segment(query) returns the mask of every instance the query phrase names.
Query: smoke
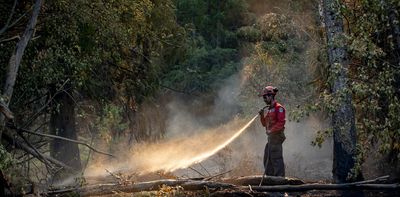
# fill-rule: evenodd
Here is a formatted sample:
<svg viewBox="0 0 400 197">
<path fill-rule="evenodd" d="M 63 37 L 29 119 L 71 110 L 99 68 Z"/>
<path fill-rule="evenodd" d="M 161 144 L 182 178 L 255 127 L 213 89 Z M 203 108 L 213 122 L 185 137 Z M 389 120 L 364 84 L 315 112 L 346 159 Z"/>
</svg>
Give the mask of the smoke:
<svg viewBox="0 0 400 197">
<path fill-rule="evenodd" d="M 179 136 L 177 135 L 169 139 L 158 143 L 142 144 L 137 146 L 126 155 L 119 162 L 106 165 L 96 166 L 91 166 L 87 172 L 87 174 L 92 176 L 101 174 L 101 168 L 106 169 L 113 172 L 118 171 L 135 171 L 139 174 L 144 174 L 159 171 L 174 171 L 178 169 L 186 168 L 194 164 L 202 161 L 213 155 L 223 148 L 235 139 L 254 121 L 257 116 L 256 116 L 246 123 L 243 120 L 235 119 L 227 123 L 216 128 L 206 130 L 190 136 L 186 135 Z"/>
<path fill-rule="evenodd" d="M 231 171 L 225 176 L 233 176 L 259 174 L 264 172 L 262 161 L 264 148 L 267 141 L 265 130 L 257 119 L 244 132 L 240 132 L 264 104 L 260 98 L 246 86 L 246 82 L 253 76 L 253 72 L 259 72 L 250 65 L 246 63 L 242 71 L 228 78 L 218 92 L 216 98 L 210 103 L 197 98 L 192 103 L 178 96 L 167 104 L 165 113 L 167 114 L 165 138 L 155 143 L 146 143 L 138 144 L 130 149 L 125 148 L 118 156 L 119 160 L 115 162 L 100 161 L 91 163 L 85 173 L 86 176 L 107 175 L 106 169 L 112 172 L 134 172 L 142 174 L 160 171 L 172 171 L 176 176 L 187 177 L 192 177 L 216 174 Z M 317 131 L 322 130 L 328 125 L 325 120 L 317 116 L 311 116 L 299 123 L 287 121 L 285 130 L 286 140 L 283 144 L 283 153 L 286 170 L 286 175 L 306 179 L 330 179 L 332 166 L 332 140 L 328 138 L 321 148 L 313 147 L 311 143 Z M 295 106 L 297 103 L 282 103 L 284 106 Z M 276 9 L 273 7 L 263 4 L 265 8 Z M 262 14 L 265 10 L 258 9 L 257 13 Z M 290 107 L 286 108 L 288 115 L 291 111 Z M 254 9 L 260 7 L 252 5 Z M 284 95 L 291 95 L 287 91 Z M 290 99 L 281 99 L 287 101 Z M 198 113 L 200 111 L 207 113 Z"/>
<path fill-rule="evenodd" d="M 107 175 L 107 170 L 113 172 L 134 172 L 138 174 L 143 174 L 160 171 L 172 171 L 178 176 L 194 177 L 221 173 L 231 170 L 226 176 L 233 176 L 257 174 L 263 174 L 262 160 L 264 147 L 267 140 L 264 130 L 257 118 L 254 123 L 252 118 L 238 116 L 240 106 L 237 99 L 242 89 L 242 79 L 246 79 L 240 73 L 229 78 L 219 92 L 212 111 L 208 116 L 198 117 L 194 115 L 192 106 L 186 106 L 177 100 L 174 100 L 168 104 L 167 130 L 165 139 L 156 143 L 148 143 L 138 144 L 131 149 L 121 153 L 119 161 L 107 163 L 103 162 L 90 165 L 85 174 L 89 176 Z M 322 148 L 311 147 L 311 141 L 314 137 L 314 133 L 326 126 L 316 117 L 311 117 L 301 123 L 287 122 L 285 133 L 287 138 L 283 145 L 287 176 L 311 179 L 327 179 L 331 178 L 332 152 L 332 144 L 330 140 L 323 144 Z M 261 105 L 260 98 L 255 105 Z M 240 134 L 247 128 L 246 132 Z"/>
</svg>

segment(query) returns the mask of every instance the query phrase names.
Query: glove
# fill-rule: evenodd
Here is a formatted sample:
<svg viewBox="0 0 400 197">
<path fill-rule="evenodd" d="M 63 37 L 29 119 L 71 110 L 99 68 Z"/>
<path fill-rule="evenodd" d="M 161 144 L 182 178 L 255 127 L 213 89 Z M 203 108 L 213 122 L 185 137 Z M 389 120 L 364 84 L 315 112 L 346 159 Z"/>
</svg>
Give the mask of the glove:
<svg viewBox="0 0 400 197">
<path fill-rule="evenodd" d="M 258 112 L 260 116 L 263 116 L 264 114 L 264 108 L 262 109 Z"/>
</svg>

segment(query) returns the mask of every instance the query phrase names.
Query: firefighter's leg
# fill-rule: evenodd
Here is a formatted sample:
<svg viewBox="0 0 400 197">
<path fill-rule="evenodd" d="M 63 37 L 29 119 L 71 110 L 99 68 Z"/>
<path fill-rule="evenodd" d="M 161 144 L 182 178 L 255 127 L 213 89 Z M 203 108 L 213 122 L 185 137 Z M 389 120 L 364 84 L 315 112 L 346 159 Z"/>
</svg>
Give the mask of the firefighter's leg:
<svg viewBox="0 0 400 197">
<path fill-rule="evenodd" d="M 271 144 L 270 147 L 270 158 L 273 168 L 273 176 L 285 176 L 285 170 L 283 158 L 282 151 L 282 144 L 280 143 L 276 144 Z"/>
<path fill-rule="evenodd" d="M 268 160 L 267 170 L 266 171 L 266 175 L 270 176 L 274 176 L 274 169 L 273 164 L 271 158 Z"/>
<path fill-rule="evenodd" d="M 268 175 L 272 175 L 273 173 L 273 168 L 272 163 L 270 158 L 269 147 L 269 143 L 267 143 L 265 147 L 264 154 L 263 162 L 264 166 L 265 174 Z"/>
</svg>

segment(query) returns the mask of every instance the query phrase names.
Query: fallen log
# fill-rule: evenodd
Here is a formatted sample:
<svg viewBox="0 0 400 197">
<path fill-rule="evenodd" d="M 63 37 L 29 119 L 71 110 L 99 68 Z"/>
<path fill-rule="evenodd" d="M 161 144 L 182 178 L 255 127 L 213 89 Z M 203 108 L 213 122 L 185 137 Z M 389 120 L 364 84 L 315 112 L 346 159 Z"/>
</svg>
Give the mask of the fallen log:
<svg viewBox="0 0 400 197">
<path fill-rule="evenodd" d="M 87 186 L 76 188 L 55 190 L 47 192 L 47 194 L 51 195 L 67 193 L 74 193 L 81 196 L 104 195 L 112 194 L 118 192 L 132 193 L 146 191 L 157 191 L 164 186 L 171 187 L 180 187 L 187 191 L 213 190 L 213 192 L 224 190 L 229 190 L 229 192 L 234 192 L 236 191 L 244 195 L 248 192 L 297 192 L 313 190 L 371 190 L 394 191 L 400 191 L 400 183 L 388 184 L 371 184 L 371 182 L 383 180 L 380 178 L 359 182 L 339 184 L 319 184 L 315 183 L 311 184 L 299 184 L 302 180 L 293 179 L 282 177 L 268 177 L 267 182 L 268 180 L 281 181 L 287 183 L 298 184 L 296 185 L 279 185 L 257 186 L 262 176 L 251 176 L 249 177 L 239 177 L 236 182 L 243 184 L 253 181 L 255 186 L 247 185 L 249 186 L 240 186 L 225 182 L 201 181 L 186 179 L 174 180 L 176 179 L 168 179 L 128 184 L 103 184 Z M 225 179 L 231 182 L 235 182 L 234 179 Z M 221 192 L 218 194 L 222 194 L 225 192 Z"/>
<path fill-rule="evenodd" d="M 81 188 L 76 188 L 60 190 L 50 191 L 46 194 L 54 195 L 55 194 L 70 193 L 75 193 L 81 196 L 104 195 L 112 194 L 116 192 L 122 192 L 129 193 L 145 191 L 150 191 L 159 190 L 163 185 L 171 187 L 180 186 L 185 190 L 189 191 L 198 190 L 202 190 L 206 188 L 219 189 L 225 189 L 234 188 L 235 185 L 224 183 L 215 182 L 207 181 L 195 181 L 186 179 L 180 180 L 167 179 L 165 180 L 161 180 L 145 182 L 131 184 L 127 185 L 115 184 L 103 184 L 83 187 Z"/>
<path fill-rule="evenodd" d="M 285 177 L 265 176 L 264 177 L 262 185 L 296 185 L 305 184 L 302 180 L 294 178 Z M 252 176 L 247 176 L 230 178 L 222 179 L 221 182 L 229 183 L 242 186 L 254 185 L 258 185 L 261 181 L 262 177 L 262 175 L 256 175 Z"/>
<path fill-rule="evenodd" d="M 246 191 L 257 192 L 297 192 L 313 190 L 371 190 L 394 191 L 400 191 L 400 183 L 392 184 L 362 184 L 358 185 L 346 184 L 314 184 L 292 185 L 257 186 L 236 186 L 231 184 L 215 182 L 203 181 L 177 180 L 161 180 L 157 181 L 153 181 L 133 184 L 129 185 L 111 184 L 104 184 L 72 189 L 59 190 L 46 192 L 49 195 L 68 193 L 74 193 L 80 196 L 86 196 L 107 195 L 112 194 L 117 192 L 132 193 L 146 191 L 154 191 L 158 190 L 163 186 L 173 187 L 180 186 L 186 191 L 199 191 L 207 189 L 220 190 L 228 189 L 232 191 L 242 192 L 246 193 Z"/>
<path fill-rule="evenodd" d="M 181 185 L 185 190 L 191 190 L 189 191 L 197 190 L 201 190 L 206 188 L 219 189 L 224 189 L 233 188 L 237 186 L 232 184 L 226 183 L 217 182 L 209 181 L 188 181 Z"/>
<path fill-rule="evenodd" d="M 355 185 L 350 183 L 348 184 L 314 184 L 292 185 L 285 185 L 263 186 L 241 186 L 239 187 L 240 189 L 257 191 L 258 192 L 277 192 L 281 191 L 282 192 L 297 191 L 320 190 L 399 190 L 400 192 L 400 185 L 399 183 L 391 184 L 363 184 Z"/>
</svg>

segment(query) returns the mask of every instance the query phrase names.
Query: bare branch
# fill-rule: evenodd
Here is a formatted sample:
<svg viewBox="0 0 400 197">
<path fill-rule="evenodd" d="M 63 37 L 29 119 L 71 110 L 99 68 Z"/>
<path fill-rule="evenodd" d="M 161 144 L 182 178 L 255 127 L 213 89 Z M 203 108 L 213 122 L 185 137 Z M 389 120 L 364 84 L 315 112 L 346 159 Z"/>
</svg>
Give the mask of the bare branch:
<svg viewBox="0 0 400 197">
<path fill-rule="evenodd" d="M 8 28 L 9 27 L 9 23 L 10 23 L 13 16 L 14 15 L 16 6 L 18 1 L 16 0 L 15 0 L 10 14 L 8 19 L 7 20 L 7 21 L 4 26 L 0 31 L 0 35 L 5 32 Z"/>
<path fill-rule="evenodd" d="M 0 101 L 0 112 L 8 119 L 14 119 L 14 118 L 13 114 L 5 103 L 1 100 Z"/>
<path fill-rule="evenodd" d="M 71 139 L 58 136 L 48 134 L 40 133 L 35 132 L 27 130 L 27 129 L 18 128 L 14 125 L 7 125 L 8 128 L 16 130 L 19 132 L 23 132 L 31 134 L 40 136 L 45 137 L 62 140 L 71 142 L 83 145 L 87 147 L 95 152 L 106 155 L 116 158 L 117 157 L 113 155 L 109 153 L 108 153 L 98 150 L 86 143 L 81 141 Z"/>
<path fill-rule="evenodd" d="M 190 92 L 185 91 L 172 88 L 161 84 L 160 86 L 164 88 L 178 93 L 190 95 L 199 96 Z"/>
<path fill-rule="evenodd" d="M 17 140 L 14 140 L 9 133 L 5 132 L 4 132 L 3 136 L 5 140 L 9 142 L 11 144 L 15 145 L 16 148 L 26 151 L 28 153 L 37 158 L 44 158 L 50 162 L 69 171 L 74 172 L 75 172 L 75 170 L 63 163 L 47 155 L 43 154 L 39 152 L 36 152 L 32 149 L 26 145 Z"/>
<path fill-rule="evenodd" d="M 208 175 L 208 176 L 212 176 L 211 175 L 205 167 L 200 163 L 198 163 L 201 167 Z"/>
<path fill-rule="evenodd" d="M 54 95 L 49 99 L 47 103 L 40 108 L 31 118 L 31 119 L 26 122 L 22 127 L 23 128 L 27 127 L 30 123 L 32 123 L 43 110 L 47 108 L 47 107 L 58 94 L 61 93 L 63 88 L 69 80 L 69 79 L 65 80 L 64 82 Z"/>
<path fill-rule="evenodd" d="M 216 177 L 221 176 L 228 173 L 232 171 L 233 170 L 227 170 L 229 171 L 224 171 L 226 172 L 219 173 L 215 175 L 205 178 L 204 181 L 208 181 Z"/>
<path fill-rule="evenodd" d="M 205 175 L 204 175 L 200 172 L 194 168 L 192 167 L 187 167 L 190 169 L 196 172 L 203 177 L 205 177 Z"/>
<path fill-rule="evenodd" d="M 18 35 L 14 36 L 10 38 L 8 38 L 1 40 L 0 39 L 0 43 L 5 42 L 6 42 L 16 39 L 20 40 L 20 36 Z"/>
</svg>

